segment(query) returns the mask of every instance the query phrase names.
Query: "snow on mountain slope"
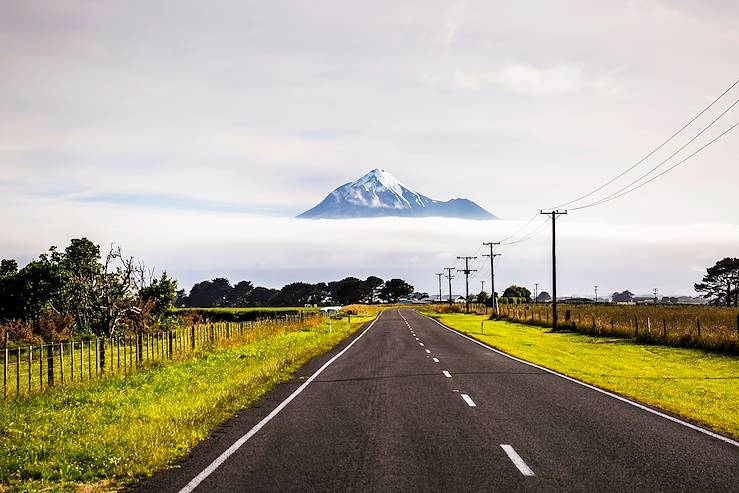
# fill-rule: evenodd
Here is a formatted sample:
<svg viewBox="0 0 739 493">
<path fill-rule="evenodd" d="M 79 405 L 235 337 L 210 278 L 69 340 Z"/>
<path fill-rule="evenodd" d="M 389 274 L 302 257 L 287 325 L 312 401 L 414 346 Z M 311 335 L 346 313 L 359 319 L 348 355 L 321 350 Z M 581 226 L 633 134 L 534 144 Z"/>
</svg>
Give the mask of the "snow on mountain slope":
<svg viewBox="0 0 739 493">
<path fill-rule="evenodd" d="M 412 190 L 401 183 L 385 170 L 374 169 L 357 180 L 343 185 L 332 192 L 318 205 L 298 216 L 300 218 L 342 218 L 391 216 L 412 217 L 448 217 L 470 219 L 498 219 L 468 199 L 454 199 L 444 202 L 431 199 Z"/>
</svg>

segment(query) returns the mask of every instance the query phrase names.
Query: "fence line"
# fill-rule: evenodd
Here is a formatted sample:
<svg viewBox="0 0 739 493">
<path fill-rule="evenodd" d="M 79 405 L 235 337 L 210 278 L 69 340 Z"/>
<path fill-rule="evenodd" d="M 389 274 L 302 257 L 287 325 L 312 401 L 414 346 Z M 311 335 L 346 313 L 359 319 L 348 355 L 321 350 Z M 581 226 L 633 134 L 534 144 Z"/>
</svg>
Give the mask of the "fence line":
<svg viewBox="0 0 739 493">
<path fill-rule="evenodd" d="M 54 343 L 46 343 L 8 349 L 7 338 L 2 352 L 3 378 L 3 399 L 36 393 L 67 383 L 84 382 L 111 376 L 132 373 L 148 363 L 155 361 L 181 359 L 204 349 L 241 342 L 249 338 L 252 329 L 268 324 L 282 326 L 297 322 L 307 321 L 323 316 L 319 314 L 302 314 L 244 322 L 203 323 L 169 331 L 109 337 L 100 337 Z"/>
<path fill-rule="evenodd" d="M 559 328 L 586 334 L 616 337 L 635 338 L 644 342 L 674 346 L 697 347 L 720 352 L 739 353 L 739 314 L 734 318 L 725 318 L 708 325 L 697 315 L 662 317 L 643 314 L 627 314 L 594 313 L 565 305 L 558 308 Z M 551 327 L 551 307 L 532 305 L 501 305 L 499 317 L 513 321 L 534 325 Z"/>
</svg>

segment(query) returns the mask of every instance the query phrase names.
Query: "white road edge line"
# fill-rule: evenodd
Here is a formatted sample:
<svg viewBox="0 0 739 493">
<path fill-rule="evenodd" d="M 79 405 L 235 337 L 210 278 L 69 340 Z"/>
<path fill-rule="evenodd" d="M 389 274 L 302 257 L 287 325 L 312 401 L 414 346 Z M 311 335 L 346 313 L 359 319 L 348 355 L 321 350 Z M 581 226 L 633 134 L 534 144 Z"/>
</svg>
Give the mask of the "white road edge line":
<svg viewBox="0 0 739 493">
<path fill-rule="evenodd" d="M 465 394 L 461 394 L 461 396 L 465 402 L 466 402 L 469 407 L 476 407 L 476 406 L 475 402 L 471 399 L 469 395 Z"/>
<path fill-rule="evenodd" d="M 443 328 L 453 333 L 500 355 L 546 372 L 613 398 L 655 415 L 717 439 L 733 446 L 739 447 L 739 442 L 688 422 L 661 412 L 639 403 L 613 393 L 602 389 L 549 369 L 513 356 L 484 344 L 466 335 L 452 329 L 446 326 L 440 322 L 430 317 L 425 316 Z"/>
<path fill-rule="evenodd" d="M 244 435 L 235 442 L 225 451 L 220 455 L 200 473 L 179 491 L 179 493 L 190 493 L 232 455 L 262 428 L 278 414 L 296 397 L 321 373 L 330 365 L 348 350 L 369 331 L 377 320 L 381 317 L 384 312 L 381 312 L 375 320 L 358 336 L 352 341 L 342 350 L 323 365 L 314 373 L 298 388 L 283 401 L 268 415 L 260 421 Z"/>
<path fill-rule="evenodd" d="M 524 476 L 535 476 L 534 472 L 532 471 L 520 456 L 514 449 L 511 445 L 505 444 L 500 444 L 501 447 L 513 463 Z"/>
<path fill-rule="evenodd" d="M 434 357 L 433 360 L 434 362 L 439 363 L 439 362 L 438 358 Z"/>
<path fill-rule="evenodd" d="M 445 377 L 447 378 L 451 378 L 451 374 L 447 371 L 445 370 L 442 372 Z"/>
</svg>

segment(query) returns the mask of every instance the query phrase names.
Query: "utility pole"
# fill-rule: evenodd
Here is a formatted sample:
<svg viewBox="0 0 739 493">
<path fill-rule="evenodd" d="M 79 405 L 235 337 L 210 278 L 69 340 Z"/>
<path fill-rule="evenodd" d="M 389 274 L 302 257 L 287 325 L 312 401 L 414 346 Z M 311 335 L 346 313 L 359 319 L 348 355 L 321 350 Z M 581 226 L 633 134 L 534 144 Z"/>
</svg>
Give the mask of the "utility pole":
<svg viewBox="0 0 739 493">
<path fill-rule="evenodd" d="M 476 271 L 476 269 L 469 269 L 469 260 L 476 259 L 476 256 L 458 256 L 457 259 L 465 261 L 465 268 L 457 271 L 465 273 L 466 291 L 466 300 L 465 298 L 466 306 L 466 313 L 469 314 L 469 274 Z"/>
<path fill-rule="evenodd" d="M 438 276 L 439 286 L 439 303 L 441 303 L 442 297 L 442 278 L 444 275 L 444 273 L 435 273 L 437 274 L 434 274 Z"/>
<path fill-rule="evenodd" d="M 653 290 L 654 298 L 654 304 L 656 305 L 658 301 L 658 296 L 657 298 L 658 292 L 658 288 L 654 288 Z"/>
<path fill-rule="evenodd" d="M 539 283 L 533 283 L 535 284 L 534 301 L 535 305 L 537 303 L 538 293 L 538 287 Z"/>
<path fill-rule="evenodd" d="M 594 286 L 595 294 L 595 304 L 597 304 L 598 300 L 598 285 L 596 285 Z"/>
<path fill-rule="evenodd" d="M 491 276 L 491 296 L 493 309 L 493 313 L 496 317 L 498 313 L 497 306 L 497 299 L 495 291 L 494 276 L 494 258 L 502 254 L 495 254 L 493 250 L 495 245 L 500 245 L 500 242 L 484 242 L 483 245 L 490 247 L 490 254 L 484 254 L 483 256 L 490 258 Z"/>
<path fill-rule="evenodd" d="M 451 280 L 455 277 L 450 273 L 456 268 L 454 267 L 448 267 L 443 269 L 447 271 L 446 278 L 448 279 L 449 293 L 449 297 L 448 302 L 451 306 L 452 302 L 452 291 Z"/>
<path fill-rule="evenodd" d="M 558 323 L 557 300 L 556 264 L 556 217 L 563 214 L 567 214 L 567 211 L 557 211 L 545 212 L 542 210 L 540 214 L 551 216 L 552 224 L 552 283 L 553 291 L 552 295 L 553 299 L 553 328 L 557 328 Z"/>
</svg>

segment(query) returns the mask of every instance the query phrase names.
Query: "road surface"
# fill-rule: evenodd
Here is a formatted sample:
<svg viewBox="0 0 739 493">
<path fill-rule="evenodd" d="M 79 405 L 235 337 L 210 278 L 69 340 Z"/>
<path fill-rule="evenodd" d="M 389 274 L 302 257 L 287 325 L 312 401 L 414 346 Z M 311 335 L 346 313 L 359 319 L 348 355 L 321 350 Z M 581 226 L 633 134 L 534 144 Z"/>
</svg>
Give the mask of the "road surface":
<svg viewBox="0 0 739 493">
<path fill-rule="evenodd" d="M 233 420 L 196 448 L 179 469 L 165 471 L 143 482 L 138 489 L 143 492 L 352 491 L 739 491 L 739 447 L 595 390 L 492 351 L 411 310 L 387 310 L 368 330 L 363 330 L 329 354 L 310 363 L 290 383 L 282 385 L 255 406 Z"/>
</svg>

